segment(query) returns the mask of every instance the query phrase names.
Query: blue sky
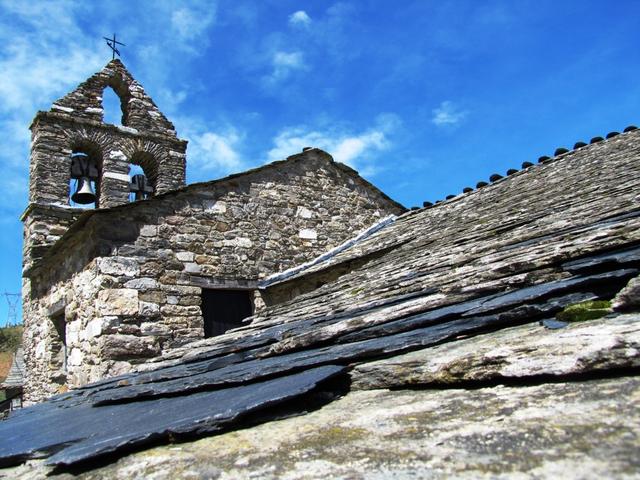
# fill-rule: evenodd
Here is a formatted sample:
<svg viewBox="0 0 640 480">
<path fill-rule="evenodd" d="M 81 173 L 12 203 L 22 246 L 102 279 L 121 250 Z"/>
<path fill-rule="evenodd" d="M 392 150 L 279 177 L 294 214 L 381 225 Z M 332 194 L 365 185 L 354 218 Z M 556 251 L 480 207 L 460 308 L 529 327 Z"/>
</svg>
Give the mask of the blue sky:
<svg viewBox="0 0 640 480">
<path fill-rule="evenodd" d="M 640 67 L 638 60 L 640 1 L 488 1 L 368 0 L 303 2 L 283 0 L 134 1 L 0 1 L 0 126 L 3 141 L 0 151 L 0 192 L 1 261 L 0 292 L 20 292 L 21 228 L 19 217 L 27 204 L 29 124 L 37 109 L 49 110 L 51 103 L 102 67 L 112 58 L 102 38 L 115 32 L 127 46 L 122 48 L 122 61 L 176 126 L 179 136 L 188 139 L 188 182 L 212 179 L 294 154 L 304 146 L 318 146 L 355 169 L 405 206 L 421 205 L 424 200 L 434 201 L 529 160 L 552 154 L 555 149 L 640 122 Z M 0 297 L 0 326 L 7 318 L 6 300 Z"/>
</svg>

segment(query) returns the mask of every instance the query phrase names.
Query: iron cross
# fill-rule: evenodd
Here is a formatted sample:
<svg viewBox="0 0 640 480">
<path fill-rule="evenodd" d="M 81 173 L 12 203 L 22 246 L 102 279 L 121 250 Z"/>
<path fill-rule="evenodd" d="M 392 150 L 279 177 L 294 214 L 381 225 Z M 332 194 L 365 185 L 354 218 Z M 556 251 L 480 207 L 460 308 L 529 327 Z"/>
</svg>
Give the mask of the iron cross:
<svg viewBox="0 0 640 480">
<path fill-rule="evenodd" d="M 116 45 L 120 45 L 124 46 L 126 45 L 116 40 L 116 34 L 114 33 L 112 39 L 106 37 L 102 37 L 106 40 L 107 45 L 112 49 L 112 61 L 113 59 L 114 61 L 116 53 L 119 57 L 121 52 L 117 49 Z"/>
</svg>

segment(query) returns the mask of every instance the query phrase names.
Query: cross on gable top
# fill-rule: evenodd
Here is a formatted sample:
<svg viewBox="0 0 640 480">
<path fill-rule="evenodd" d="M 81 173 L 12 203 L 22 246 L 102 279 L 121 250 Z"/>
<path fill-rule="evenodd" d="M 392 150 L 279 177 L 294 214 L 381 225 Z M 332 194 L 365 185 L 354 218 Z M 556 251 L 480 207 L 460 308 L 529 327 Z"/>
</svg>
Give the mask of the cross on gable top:
<svg viewBox="0 0 640 480">
<path fill-rule="evenodd" d="M 116 59 L 115 58 L 115 55 L 121 56 L 120 52 L 117 48 L 117 45 L 126 46 L 125 44 L 116 40 L 116 35 L 114 32 L 113 37 L 114 38 L 103 37 L 106 41 L 107 44 L 112 51 L 112 60 Z"/>
</svg>

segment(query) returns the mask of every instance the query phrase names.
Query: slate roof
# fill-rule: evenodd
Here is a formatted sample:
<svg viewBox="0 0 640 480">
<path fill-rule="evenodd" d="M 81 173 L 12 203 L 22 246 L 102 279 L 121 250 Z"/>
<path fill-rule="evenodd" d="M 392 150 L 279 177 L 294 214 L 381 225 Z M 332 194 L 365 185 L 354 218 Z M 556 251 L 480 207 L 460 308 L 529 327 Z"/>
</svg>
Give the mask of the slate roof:
<svg viewBox="0 0 640 480">
<path fill-rule="evenodd" d="M 22 348 L 19 348 L 16 352 L 13 359 L 10 369 L 7 376 L 0 386 L 2 388 L 22 388 L 24 383 L 24 353 Z"/>
<path fill-rule="evenodd" d="M 567 306 L 587 300 L 610 298 L 640 271 L 640 132 L 634 131 L 569 152 L 431 208 L 408 212 L 372 235 L 299 274 L 307 276 L 357 258 L 361 264 L 336 280 L 254 317 L 250 324 L 215 338 L 196 342 L 148 364 L 145 371 L 95 383 L 22 410 L 0 425 L 0 436 L 11 435 L 14 441 L 0 445 L 0 464 L 11 465 L 35 456 L 46 457 L 49 465 L 72 465 L 104 455 L 186 435 L 209 434 L 308 409 L 313 404 L 329 401 L 349 388 L 347 372 L 355 366 L 375 360 L 491 332 L 506 327 L 548 319 Z"/>
</svg>

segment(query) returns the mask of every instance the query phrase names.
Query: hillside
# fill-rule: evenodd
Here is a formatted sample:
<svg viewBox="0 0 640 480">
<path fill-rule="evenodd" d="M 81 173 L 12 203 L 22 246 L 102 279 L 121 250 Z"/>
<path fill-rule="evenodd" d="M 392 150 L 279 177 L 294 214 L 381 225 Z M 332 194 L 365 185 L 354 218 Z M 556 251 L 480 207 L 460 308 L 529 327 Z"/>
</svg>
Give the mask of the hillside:
<svg viewBox="0 0 640 480">
<path fill-rule="evenodd" d="M 10 368 L 13 355 L 11 352 L 0 352 L 0 381 L 3 381 L 6 377 Z"/>
<path fill-rule="evenodd" d="M 23 326 L 14 326 L 12 327 L 8 327 L 0 328 L 0 381 L 4 380 L 6 377 L 10 368 L 14 352 L 22 344 L 22 336 Z"/>
</svg>

